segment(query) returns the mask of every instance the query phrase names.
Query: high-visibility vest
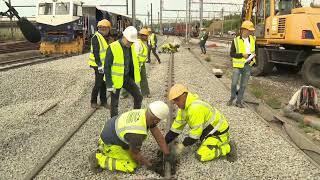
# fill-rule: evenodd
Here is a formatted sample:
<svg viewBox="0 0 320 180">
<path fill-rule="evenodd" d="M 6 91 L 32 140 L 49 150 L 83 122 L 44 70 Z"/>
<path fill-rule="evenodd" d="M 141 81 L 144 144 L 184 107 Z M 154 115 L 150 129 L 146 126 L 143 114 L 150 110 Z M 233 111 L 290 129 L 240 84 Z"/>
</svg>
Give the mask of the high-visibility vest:
<svg viewBox="0 0 320 180">
<path fill-rule="evenodd" d="M 147 126 L 145 112 L 146 114 L 146 109 L 136 109 L 138 110 L 133 110 L 120 115 L 116 120 L 115 123 L 115 129 L 116 133 L 120 140 L 127 144 L 129 143 L 125 140 L 125 134 L 129 133 L 136 134 L 146 135 L 148 134 L 147 130 Z"/>
<path fill-rule="evenodd" d="M 234 38 L 234 44 L 236 49 L 236 53 L 246 53 L 246 48 L 243 38 L 242 40 L 240 36 L 236 36 L 238 37 Z M 244 58 L 232 58 L 233 66 L 235 68 L 243 68 L 246 62 L 246 59 Z M 250 49 L 251 53 L 255 53 L 255 37 L 250 35 L 249 37 L 250 39 Z M 256 62 L 255 58 L 253 58 L 249 65 L 252 66 Z"/>
<path fill-rule="evenodd" d="M 153 32 L 152 34 L 148 36 L 148 41 L 149 45 L 153 48 L 155 47 L 155 35 Z"/>
<path fill-rule="evenodd" d="M 145 43 L 140 39 L 138 39 L 138 42 L 142 48 L 140 52 L 136 52 L 139 54 L 137 54 L 138 56 L 138 60 L 140 64 L 146 62 L 148 53 L 148 49 Z"/>
<path fill-rule="evenodd" d="M 189 133 L 189 137 L 196 139 L 200 139 L 201 136 L 204 129 L 211 124 L 214 128 L 214 130 L 216 131 L 211 131 L 211 135 L 212 134 L 217 131 L 222 132 L 226 130 L 229 126 L 227 120 L 220 111 L 213 107 L 209 104 L 205 102 L 198 99 L 198 96 L 193 94 L 189 92 L 187 98 L 185 105 L 185 109 L 178 109 L 177 115 L 172 125 L 170 130 L 176 133 L 180 134 L 183 130 L 187 123 L 190 128 Z"/>
<path fill-rule="evenodd" d="M 102 66 L 104 66 L 105 62 L 107 47 L 108 49 L 108 44 L 104 37 L 97 31 L 94 35 L 93 37 L 95 37 L 96 36 L 98 40 L 100 49 L 99 51 L 100 59 Z M 97 65 L 95 61 L 95 58 L 93 52 L 93 47 L 91 42 L 91 49 L 89 57 L 89 59 L 88 63 L 90 66 L 97 67 Z"/>
<path fill-rule="evenodd" d="M 113 56 L 113 63 L 111 67 L 111 75 L 114 88 L 118 89 L 122 88 L 124 80 L 124 67 L 125 69 L 124 60 L 124 55 L 122 47 L 119 41 L 119 40 L 110 44 L 110 46 Z M 140 74 L 139 63 L 134 46 L 133 44 L 131 47 L 132 58 L 134 69 L 134 79 L 136 83 L 139 83 L 141 79 Z"/>
</svg>

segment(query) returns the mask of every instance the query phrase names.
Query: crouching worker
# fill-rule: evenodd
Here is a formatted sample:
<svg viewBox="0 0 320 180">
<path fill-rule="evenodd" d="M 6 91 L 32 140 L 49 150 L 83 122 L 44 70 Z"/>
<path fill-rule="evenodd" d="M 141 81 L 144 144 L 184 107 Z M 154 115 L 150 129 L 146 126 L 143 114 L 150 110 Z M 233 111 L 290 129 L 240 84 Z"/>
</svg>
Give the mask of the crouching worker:
<svg viewBox="0 0 320 180">
<path fill-rule="evenodd" d="M 168 161 L 173 158 L 170 156 L 169 149 L 162 134 L 157 126 L 160 121 L 167 118 L 169 111 L 168 105 L 161 101 L 156 101 L 151 103 L 150 103 L 147 109 L 140 109 L 129 111 L 120 115 L 112 117 L 111 119 L 107 120 L 101 133 L 98 144 L 98 150 L 96 153 L 92 153 L 89 157 L 90 167 L 92 171 L 96 173 L 104 169 L 112 171 L 120 171 L 129 173 L 133 173 L 136 168 L 140 165 L 144 165 L 148 168 L 152 170 L 152 163 L 142 155 L 141 150 L 142 143 L 146 138 L 149 130 L 150 130 L 155 139 L 166 158 Z"/>
<path fill-rule="evenodd" d="M 182 143 L 178 143 L 175 148 L 176 156 L 182 153 L 186 146 L 192 145 L 200 141 L 201 144 L 196 153 L 196 156 L 198 160 L 203 162 L 212 160 L 221 156 L 226 156 L 230 152 L 231 148 L 229 144 L 229 126 L 227 120 L 222 113 L 213 107 L 209 104 L 205 102 L 200 100 L 197 95 L 192 93 L 188 91 L 186 87 L 180 84 L 175 84 L 170 90 L 168 97 L 168 99 L 178 106 L 178 110 L 176 118 L 173 123 L 170 130 L 166 135 L 165 139 L 167 144 L 171 142 L 182 132 L 184 128 L 187 123 L 190 128 L 189 134 Z"/>
</svg>

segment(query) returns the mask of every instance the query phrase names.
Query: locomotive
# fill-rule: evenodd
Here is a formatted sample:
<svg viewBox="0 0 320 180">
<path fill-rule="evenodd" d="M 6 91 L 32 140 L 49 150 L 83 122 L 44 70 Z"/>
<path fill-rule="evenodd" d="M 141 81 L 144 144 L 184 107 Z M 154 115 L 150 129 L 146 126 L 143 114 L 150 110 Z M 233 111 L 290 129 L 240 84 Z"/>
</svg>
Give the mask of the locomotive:
<svg viewBox="0 0 320 180">
<path fill-rule="evenodd" d="M 119 37 L 124 29 L 132 24 L 132 20 L 131 17 L 112 12 L 101 6 L 86 4 L 77 0 L 39 0 L 36 6 L 36 25 L 41 34 L 40 52 L 43 54 L 81 54 L 89 45 L 91 38 L 97 29 L 97 24 L 100 20 L 105 19 L 109 20 L 112 23 L 111 34 L 115 39 Z M 141 22 L 137 21 L 138 25 Z"/>
</svg>

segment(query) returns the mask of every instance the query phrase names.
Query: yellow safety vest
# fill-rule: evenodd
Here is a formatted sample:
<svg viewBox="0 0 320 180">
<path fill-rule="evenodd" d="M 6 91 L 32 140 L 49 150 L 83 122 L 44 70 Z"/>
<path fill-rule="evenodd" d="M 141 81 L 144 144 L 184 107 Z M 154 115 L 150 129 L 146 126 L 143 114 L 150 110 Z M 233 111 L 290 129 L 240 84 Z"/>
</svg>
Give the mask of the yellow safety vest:
<svg viewBox="0 0 320 180">
<path fill-rule="evenodd" d="M 116 120 L 115 123 L 115 129 L 116 133 L 120 140 L 121 140 L 127 144 L 129 143 L 125 140 L 125 134 L 130 133 L 136 134 L 147 135 L 148 134 L 147 127 L 146 119 L 145 112 L 146 114 L 146 109 L 139 109 L 137 110 L 133 110 L 120 115 Z"/>
<path fill-rule="evenodd" d="M 229 126 L 227 120 L 220 111 L 213 107 L 209 104 L 205 102 L 198 99 L 198 96 L 189 92 L 186 101 L 185 105 L 185 109 L 178 109 L 177 115 L 172 125 L 170 130 L 176 133 L 180 134 L 183 130 L 186 124 L 190 126 L 189 137 L 195 139 L 199 139 L 201 136 L 204 129 L 210 124 L 214 127 L 215 131 L 222 132 L 226 130 Z"/>
<path fill-rule="evenodd" d="M 137 56 L 138 54 L 138 60 L 140 64 L 146 62 L 148 53 L 148 49 L 145 43 L 140 39 L 138 39 L 138 42 L 142 48 L 143 49 L 139 52 L 138 52 Z"/>
<path fill-rule="evenodd" d="M 155 46 L 155 35 L 153 32 L 152 34 L 148 36 L 148 37 L 149 46 L 150 44 L 153 49 Z"/>
<path fill-rule="evenodd" d="M 243 40 L 239 35 L 238 37 L 234 38 L 234 44 L 236 49 L 236 53 L 246 53 L 246 49 L 245 44 Z M 235 68 L 243 68 L 246 62 L 246 59 L 244 58 L 232 58 L 233 66 Z M 255 37 L 250 35 L 249 37 L 250 39 L 250 49 L 251 53 L 255 53 Z M 253 59 L 249 65 L 252 66 L 256 61 L 254 57 Z"/>
<path fill-rule="evenodd" d="M 108 49 L 108 44 L 104 37 L 97 31 L 94 35 L 93 37 L 96 36 L 98 40 L 100 49 L 100 60 L 102 64 L 103 67 L 105 63 L 105 62 L 107 47 Z M 89 57 L 89 59 L 88 63 L 90 66 L 97 67 L 97 65 L 95 61 L 95 58 L 93 52 L 93 47 L 91 43 L 91 51 Z"/>
<path fill-rule="evenodd" d="M 119 41 L 116 41 L 112 43 L 111 42 L 110 46 L 113 56 L 113 63 L 111 68 L 111 72 L 112 80 L 114 88 L 118 89 L 122 88 L 124 80 L 124 67 L 125 69 L 124 60 L 124 55 L 122 47 Z M 139 63 L 134 46 L 133 44 L 131 47 L 133 65 L 134 67 L 134 79 L 136 83 L 139 83 L 141 79 L 140 74 Z"/>
</svg>

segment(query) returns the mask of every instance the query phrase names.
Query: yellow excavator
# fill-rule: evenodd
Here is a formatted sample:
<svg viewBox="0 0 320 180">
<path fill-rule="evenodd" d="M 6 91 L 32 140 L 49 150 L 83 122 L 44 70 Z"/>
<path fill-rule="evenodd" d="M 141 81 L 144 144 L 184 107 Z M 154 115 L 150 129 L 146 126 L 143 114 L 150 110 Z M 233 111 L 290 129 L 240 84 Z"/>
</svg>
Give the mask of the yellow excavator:
<svg viewBox="0 0 320 180">
<path fill-rule="evenodd" d="M 301 70 L 302 75 L 307 84 L 313 85 L 320 88 L 320 6 L 315 1 L 311 2 L 309 7 L 303 7 L 300 0 L 245 0 L 242 11 L 242 21 L 247 20 L 254 22 L 256 28 L 255 35 L 257 38 L 257 51 L 257 64 L 253 70 L 253 75 L 266 75 L 272 71 L 275 66 L 279 72 L 296 73 Z"/>
</svg>

